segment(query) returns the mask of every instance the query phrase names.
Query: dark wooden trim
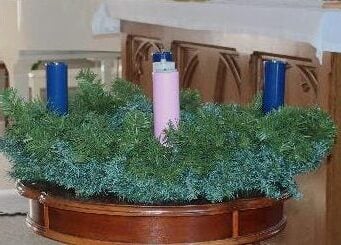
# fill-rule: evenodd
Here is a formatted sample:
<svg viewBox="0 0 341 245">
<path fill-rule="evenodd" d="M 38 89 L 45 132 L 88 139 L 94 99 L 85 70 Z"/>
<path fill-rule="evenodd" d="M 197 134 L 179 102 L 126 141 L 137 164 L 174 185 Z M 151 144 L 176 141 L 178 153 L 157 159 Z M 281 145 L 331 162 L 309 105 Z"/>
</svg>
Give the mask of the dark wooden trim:
<svg viewBox="0 0 341 245">
<path fill-rule="evenodd" d="M 327 227 L 329 227 L 327 231 L 327 237 L 328 245 L 340 244 L 341 238 L 340 228 L 341 226 L 341 214 L 339 208 L 341 205 L 341 163 L 340 165 L 341 157 L 341 54 L 332 53 L 331 65 L 332 69 L 330 75 L 331 91 L 330 102 L 330 111 L 334 118 L 337 124 L 338 128 L 338 132 L 337 143 L 334 148 L 333 154 L 329 157 L 327 185 Z"/>
<path fill-rule="evenodd" d="M 18 186 L 18 193 L 30 200 L 30 210 L 26 222 L 31 229 L 38 234 L 52 239 L 71 244 L 186 244 L 190 243 L 201 244 L 248 244 L 260 241 L 273 236 L 285 228 L 286 219 L 283 215 L 283 205 L 288 196 L 284 194 L 281 200 L 275 200 L 264 198 L 241 199 L 229 202 L 214 204 L 171 206 L 122 205 L 105 202 L 79 200 L 56 195 L 35 186 L 26 186 L 19 181 Z"/>
<path fill-rule="evenodd" d="M 10 87 L 9 78 L 9 73 L 7 68 L 5 64 L 4 63 L 0 63 L 0 70 L 4 70 L 6 78 L 5 82 L 4 86 L 5 84 L 5 89 Z M 4 117 L 5 123 L 5 127 L 7 127 L 9 122 L 8 123 L 8 118 L 6 117 Z"/>
<path fill-rule="evenodd" d="M 3 69 L 5 72 L 5 76 L 6 74 L 7 78 L 5 82 L 5 88 L 8 88 L 9 86 L 9 75 L 6 65 L 2 63 L 0 63 L 0 69 Z"/>
</svg>

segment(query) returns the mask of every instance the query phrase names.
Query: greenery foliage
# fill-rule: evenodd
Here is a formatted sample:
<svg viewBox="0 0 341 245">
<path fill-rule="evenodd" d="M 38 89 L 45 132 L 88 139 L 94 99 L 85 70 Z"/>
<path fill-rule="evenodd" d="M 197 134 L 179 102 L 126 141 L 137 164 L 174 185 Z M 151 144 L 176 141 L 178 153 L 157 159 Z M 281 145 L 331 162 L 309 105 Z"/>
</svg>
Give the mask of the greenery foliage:
<svg viewBox="0 0 341 245">
<path fill-rule="evenodd" d="M 295 181 L 296 176 L 316 169 L 327 154 L 333 144 L 336 132 L 334 123 L 326 113 L 317 108 L 307 108 L 285 107 L 264 116 L 261 111 L 261 103 L 259 98 L 249 106 L 203 103 L 196 91 L 183 91 L 181 97 L 181 122 L 178 131 L 171 127 L 167 134 L 167 145 L 161 145 L 154 137 L 152 131 L 152 106 L 150 101 L 137 86 L 122 80 L 116 80 L 110 89 L 106 90 L 94 74 L 88 71 L 83 71 L 78 78 L 80 90 L 70 101 L 70 108 L 68 116 L 60 117 L 47 110 L 44 103 L 40 101 L 25 102 L 18 98 L 14 90 L 6 90 L 0 97 L 1 106 L 10 123 L 5 135 L 0 141 L 0 150 L 6 153 L 13 163 L 11 175 L 15 178 L 30 182 L 48 182 L 73 191 L 79 196 L 86 197 L 97 195 L 112 195 L 129 202 L 142 203 L 150 203 L 187 202 L 202 198 L 215 202 L 237 198 L 256 191 L 272 198 L 279 198 L 285 190 L 295 197 L 300 196 Z"/>
</svg>

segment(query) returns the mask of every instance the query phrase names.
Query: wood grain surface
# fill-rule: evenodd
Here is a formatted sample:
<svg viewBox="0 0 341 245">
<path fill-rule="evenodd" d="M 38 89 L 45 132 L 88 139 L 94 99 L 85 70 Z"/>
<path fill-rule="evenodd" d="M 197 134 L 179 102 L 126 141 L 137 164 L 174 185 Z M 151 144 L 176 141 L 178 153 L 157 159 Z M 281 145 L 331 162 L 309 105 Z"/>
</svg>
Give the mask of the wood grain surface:
<svg viewBox="0 0 341 245">
<path fill-rule="evenodd" d="M 36 233 L 52 239 L 72 244 L 247 244 L 254 243 L 273 236 L 285 228 L 286 220 L 283 213 L 283 205 L 288 196 L 284 194 L 281 200 L 275 200 L 264 198 L 241 199 L 225 203 L 177 206 L 145 206 L 112 204 L 108 202 L 88 201 L 73 199 L 69 199 L 64 196 L 56 196 L 47 190 L 39 189 L 33 185 L 26 186 L 19 181 L 18 186 L 19 193 L 29 199 L 30 211 L 27 217 L 27 225 L 33 229 Z"/>
</svg>

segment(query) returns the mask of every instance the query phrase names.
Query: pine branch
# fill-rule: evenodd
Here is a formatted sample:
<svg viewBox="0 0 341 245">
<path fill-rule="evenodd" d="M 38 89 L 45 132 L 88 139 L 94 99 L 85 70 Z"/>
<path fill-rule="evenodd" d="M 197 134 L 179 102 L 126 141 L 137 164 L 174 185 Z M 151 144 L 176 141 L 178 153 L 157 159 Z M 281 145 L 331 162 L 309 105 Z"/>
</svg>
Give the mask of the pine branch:
<svg viewBox="0 0 341 245">
<path fill-rule="evenodd" d="M 95 74 L 86 69 L 78 76 L 79 90 L 70 101 L 70 113 L 65 117 L 60 117 L 46 110 L 45 104 L 41 101 L 26 102 L 20 99 L 15 91 L 11 89 L 3 92 L 0 97 L 0 105 L 5 114 L 12 122 L 5 135 L 0 141 L 0 150 L 5 153 L 12 159 L 13 165 L 11 175 L 15 178 L 33 182 L 40 181 L 52 183 L 75 191 L 78 195 L 89 197 L 106 193 L 137 203 L 185 202 L 201 198 L 214 202 L 232 199 L 257 192 L 276 199 L 285 191 L 299 198 L 299 193 L 295 180 L 298 174 L 315 170 L 329 153 L 334 143 L 336 132 L 335 124 L 328 114 L 317 108 L 284 107 L 263 117 L 261 109 L 261 96 L 257 97 L 254 103 L 245 107 L 238 105 L 221 105 L 202 102 L 198 92 L 187 90 L 181 92 L 181 122 L 178 130 L 171 127 L 167 133 L 167 146 L 162 145 L 153 137 L 152 112 L 152 103 L 136 85 L 123 80 L 115 80 L 110 90 L 106 90 Z"/>
</svg>

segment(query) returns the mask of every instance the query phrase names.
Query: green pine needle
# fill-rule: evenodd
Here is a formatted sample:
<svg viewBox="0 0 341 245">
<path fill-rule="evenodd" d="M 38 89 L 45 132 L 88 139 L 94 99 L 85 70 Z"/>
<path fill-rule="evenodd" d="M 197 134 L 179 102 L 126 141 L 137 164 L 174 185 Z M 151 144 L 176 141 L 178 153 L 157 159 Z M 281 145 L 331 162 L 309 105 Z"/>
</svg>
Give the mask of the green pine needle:
<svg viewBox="0 0 341 245">
<path fill-rule="evenodd" d="M 251 105 L 244 107 L 237 105 L 220 105 L 202 102 L 198 92 L 189 90 L 181 91 L 181 122 L 178 130 L 171 128 L 167 133 L 167 146 L 162 145 L 153 137 L 152 106 L 151 101 L 145 96 L 139 87 L 123 80 L 115 80 L 110 90 L 105 89 L 94 73 L 87 70 L 78 75 L 79 90 L 70 100 L 70 110 L 67 116 L 60 117 L 48 111 L 42 101 L 25 102 L 21 100 L 13 89 L 5 90 L 0 97 L 0 104 L 5 115 L 9 117 L 10 123 L 5 135 L 0 141 L 0 150 L 8 155 L 13 163 L 11 175 L 15 178 L 31 182 L 49 182 L 73 190 L 80 196 L 87 197 L 103 194 L 113 195 L 137 203 L 186 202 L 201 198 L 214 202 L 236 198 L 247 193 L 259 192 L 271 198 L 279 198 L 284 190 L 295 197 L 300 196 L 294 178 L 299 174 L 311 171 L 319 167 L 322 160 L 328 155 L 335 140 L 336 128 L 328 114 L 317 108 L 284 107 L 265 116 L 261 112 L 261 96 L 257 98 Z"/>
</svg>

